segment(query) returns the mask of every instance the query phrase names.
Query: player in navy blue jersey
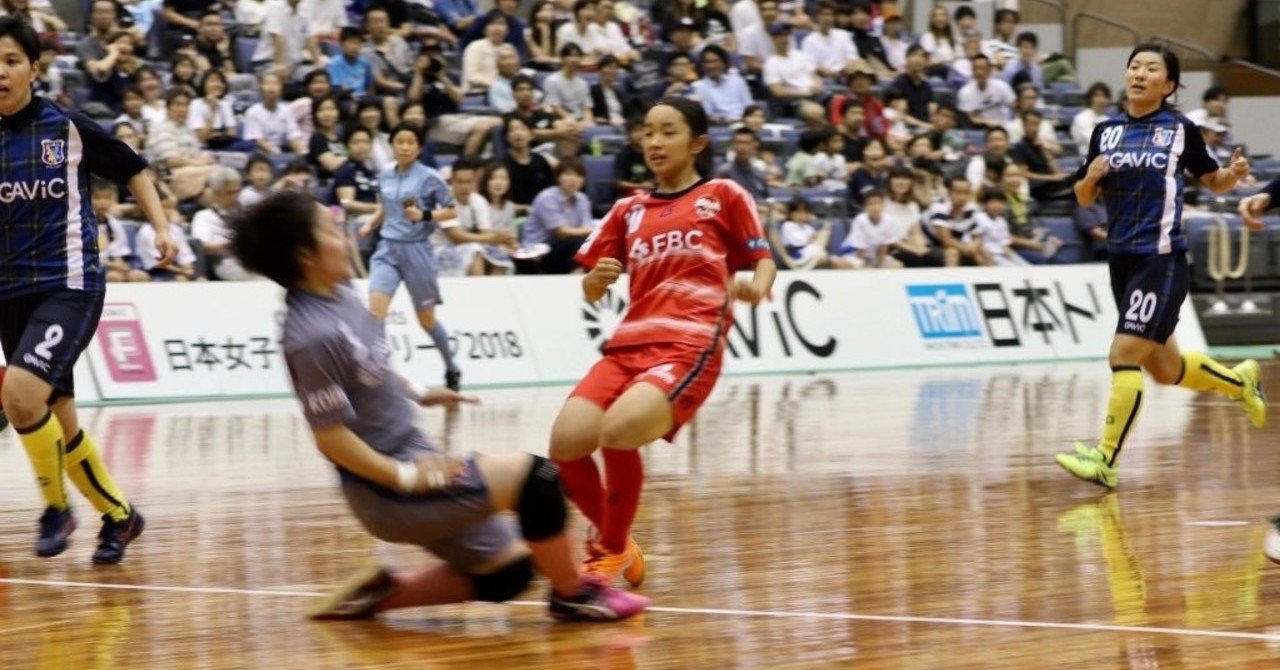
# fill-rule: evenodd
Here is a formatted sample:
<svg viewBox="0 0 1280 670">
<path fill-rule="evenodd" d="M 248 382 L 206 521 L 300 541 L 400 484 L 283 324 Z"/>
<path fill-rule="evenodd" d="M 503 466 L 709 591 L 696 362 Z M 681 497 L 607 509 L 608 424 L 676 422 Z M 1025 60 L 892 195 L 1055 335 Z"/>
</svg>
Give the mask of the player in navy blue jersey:
<svg viewBox="0 0 1280 670">
<path fill-rule="evenodd" d="M 1125 78 L 1128 112 L 1102 121 L 1092 133 L 1087 160 L 1075 175 L 1075 194 L 1081 206 L 1090 206 L 1101 194 L 1108 212 L 1108 257 L 1112 289 L 1120 316 L 1108 359 L 1113 371 L 1112 389 L 1101 439 L 1095 447 L 1077 443 L 1075 453 L 1057 455 L 1057 463 L 1077 477 L 1107 487 L 1115 487 L 1117 476 L 1116 459 L 1134 424 L 1142 403 L 1145 370 L 1157 383 L 1219 393 L 1238 402 L 1257 428 L 1266 424 L 1266 403 L 1260 389 L 1258 364 L 1251 360 L 1229 369 L 1199 352 L 1180 352 L 1173 335 L 1181 306 L 1188 293 L 1190 274 L 1186 240 L 1181 227 L 1186 172 L 1215 193 L 1229 191 L 1250 172 L 1250 165 L 1238 148 L 1225 169 L 1210 156 L 1196 126 L 1167 102 L 1180 86 L 1180 64 L 1177 56 L 1158 43 L 1137 46 L 1129 57 Z"/>
<path fill-rule="evenodd" d="M 104 298 L 104 272 L 99 263 L 98 224 L 90 200 L 91 175 L 126 184 L 155 228 L 161 264 L 172 262 L 175 249 L 155 186 L 145 174 L 146 161 L 91 120 L 32 95 L 40 49 L 35 31 L 20 19 L 0 17 L 0 341 L 7 364 L 0 399 L 32 463 L 47 507 L 41 518 L 36 553 L 44 558 L 62 553 L 75 526 L 64 484 L 64 473 L 102 514 L 103 526 L 93 561 L 112 564 L 122 560 L 125 546 L 142 531 L 144 521 L 115 484 L 103 464 L 91 438 L 79 427 L 74 400 L 73 366 L 96 329 Z"/>
</svg>

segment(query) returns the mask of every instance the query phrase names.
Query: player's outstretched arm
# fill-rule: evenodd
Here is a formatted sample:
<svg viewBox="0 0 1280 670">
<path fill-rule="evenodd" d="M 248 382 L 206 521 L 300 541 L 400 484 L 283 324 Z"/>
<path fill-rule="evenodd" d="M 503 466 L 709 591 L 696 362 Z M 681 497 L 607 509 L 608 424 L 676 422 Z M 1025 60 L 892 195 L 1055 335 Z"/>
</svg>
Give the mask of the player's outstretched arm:
<svg viewBox="0 0 1280 670">
<path fill-rule="evenodd" d="M 1250 173 L 1250 164 L 1242 149 L 1237 146 L 1227 167 L 1209 173 L 1201 177 L 1201 183 L 1217 194 L 1232 190 L 1238 182 L 1248 177 Z"/>
<path fill-rule="evenodd" d="M 735 284 L 735 298 L 753 305 L 757 304 L 764 298 L 771 295 L 772 287 L 777 275 L 777 266 L 773 259 L 761 259 L 756 263 L 752 280 L 739 279 Z"/>
<path fill-rule="evenodd" d="M 609 286 L 616 282 L 623 270 L 622 262 L 616 259 L 606 257 L 600 259 L 595 266 L 584 278 L 582 284 L 584 295 L 588 302 L 594 303 L 600 300 Z"/>
<path fill-rule="evenodd" d="M 320 452 L 332 462 L 352 474 L 390 489 L 407 493 L 421 493 L 443 487 L 463 471 L 463 461 L 444 455 L 435 455 L 422 458 L 414 462 L 401 461 L 377 452 L 346 426 L 340 423 L 313 429 L 313 435 Z"/>
<path fill-rule="evenodd" d="M 127 183 L 127 187 L 134 197 L 144 215 L 152 225 L 155 231 L 155 245 L 160 256 L 158 266 L 169 266 L 175 259 L 179 249 L 169 234 L 169 223 L 165 214 L 163 205 L 155 185 L 144 170 L 132 176 Z"/>
<path fill-rule="evenodd" d="M 1078 204 L 1084 207 L 1091 206 L 1096 200 L 1100 192 L 1100 181 L 1111 170 L 1106 156 L 1098 154 L 1089 165 L 1085 177 L 1074 184 L 1074 190 Z"/>
<path fill-rule="evenodd" d="M 1243 199 L 1239 205 L 1239 213 L 1248 227 L 1253 230 L 1262 230 L 1266 225 L 1260 218 L 1274 205 L 1280 203 L 1280 177 L 1266 185 L 1261 192 Z"/>
</svg>

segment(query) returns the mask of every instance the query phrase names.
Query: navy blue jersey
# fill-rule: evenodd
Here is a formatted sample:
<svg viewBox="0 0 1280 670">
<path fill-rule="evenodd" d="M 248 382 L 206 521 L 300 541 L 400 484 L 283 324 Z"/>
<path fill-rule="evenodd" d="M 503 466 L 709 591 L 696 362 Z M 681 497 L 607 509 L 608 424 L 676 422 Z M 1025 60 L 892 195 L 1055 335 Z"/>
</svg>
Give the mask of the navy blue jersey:
<svg viewBox="0 0 1280 670">
<path fill-rule="evenodd" d="M 99 259 L 97 221 L 90 202 L 90 174 L 123 183 L 147 167 L 146 161 L 87 117 L 64 109 L 37 97 L 26 108 L 11 116 L 0 118 L 0 300 L 58 289 L 103 292 L 104 281 Z"/>
<path fill-rule="evenodd" d="M 1220 166 L 1209 154 L 1197 126 L 1183 115 L 1167 108 L 1140 118 L 1122 115 L 1106 119 L 1096 127 L 1091 137 L 1087 159 L 1074 176 L 1076 181 L 1083 179 L 1091 162 L 1099 155 L 1106 155 L 1111 171 L 1101 180 L 1100 184 L 1108 215 L 1108 251 L 1114 254 L 1165 254 L 1186 251 L 1187 247 L 1181 224 L 1185 183 L 1183 173 L 1188 171 L 1197 178 L 1217 170 Z"/>
</svg>

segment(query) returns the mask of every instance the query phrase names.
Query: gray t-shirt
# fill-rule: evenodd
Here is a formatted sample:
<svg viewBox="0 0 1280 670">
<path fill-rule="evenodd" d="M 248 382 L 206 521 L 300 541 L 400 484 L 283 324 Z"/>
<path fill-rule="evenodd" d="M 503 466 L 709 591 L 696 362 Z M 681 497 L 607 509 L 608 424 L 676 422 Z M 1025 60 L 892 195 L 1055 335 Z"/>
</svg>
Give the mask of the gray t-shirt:
<svg viewBox="0 0 1280 670">
<path fill-rule="evenodd" d="M 286 300 L 287 308 L 283 331 L 283 349 L 294 390 L 302 405 L 304 416 L 313 430 L 342 423 L 378 452 L 402 460 L 438 450 L 414 425 L 415 410 L 404 382 L 389 366 L 389 350 L 383 325 L 373 318 L 351 286 L 339 285 L 333 298 L 295 290 L 288 293 Z"/>
</svg>

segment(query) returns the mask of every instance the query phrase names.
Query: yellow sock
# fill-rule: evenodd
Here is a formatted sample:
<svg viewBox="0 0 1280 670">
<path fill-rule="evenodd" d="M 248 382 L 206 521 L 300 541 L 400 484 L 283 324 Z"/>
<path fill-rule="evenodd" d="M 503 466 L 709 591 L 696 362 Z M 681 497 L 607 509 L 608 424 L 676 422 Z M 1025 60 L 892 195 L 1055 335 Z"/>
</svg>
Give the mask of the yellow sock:
<svg viewBox="0 0 1280 670">
<path fill-rule="evenodd" d="M 1139 413 L 1143 394 L 1144 382 L 1140 369 L 1136 367 L 1113 368 L 1113 386 L 1108 405 L 1108 410 L 1102 438 L 1098 446 L 1110 464 L 1114 463 Z"/>
<path fill-rule="evenodd" d="M 81 430 L 68 443 L 66 449 L 66 470 L 68 476 L 80 491 L 93 505 L 100 514 L 109 514 L 114 521 L 122 521 L 127 518 L 130 510 L 126 499 L 117 486 L 101 460 L 96 446 L 88 434 Z"/>
<path fill-rule="evenodd" d="M 1177 385 L 1196 391 L 1213 391 L 1234 398 L 1239 397 L 1243 388 L 1243 382 L 1238 374 L 1210 358 L 1201 352 L 1191 352 L 1183 353 L 1183 373 Z"/>
<path fill-rule="evenodd" d="M 62 428 L 56 416 L 50 410 L 47 415 L 32 426 L 24 428 L 15 428 L 32 464 L 42 494 L 47 506 L 62 510 L 68 509 L 67 495 L 63 478 L 63 450 L 64 438 Z"/>
</svg>

